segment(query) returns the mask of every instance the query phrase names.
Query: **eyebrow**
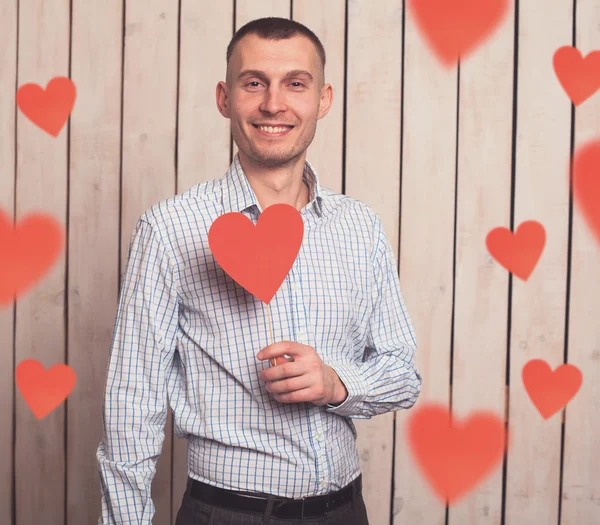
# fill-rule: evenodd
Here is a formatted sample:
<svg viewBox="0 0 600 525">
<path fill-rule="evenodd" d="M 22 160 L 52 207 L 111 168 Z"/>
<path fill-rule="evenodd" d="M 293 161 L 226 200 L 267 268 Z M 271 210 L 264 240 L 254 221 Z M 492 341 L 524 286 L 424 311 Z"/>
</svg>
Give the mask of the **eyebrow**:
<svg viewBox="0 0 600 525">
<path fill-rule="evenodd" d="M 314 79 L 311 73 L 305 70 L 296 69 L 288 72 L 283 78 L 286 79 L 293 77 L 303 76 L 307 77 L 311 81 L 315 80 Z M 257 70 L 244 70 L 237 76 L 239 81 L 242 77 L 251 76 L 255 76 L 262 79 L 267 80 L 267 76 L 263 71 Z"/>
</svg>

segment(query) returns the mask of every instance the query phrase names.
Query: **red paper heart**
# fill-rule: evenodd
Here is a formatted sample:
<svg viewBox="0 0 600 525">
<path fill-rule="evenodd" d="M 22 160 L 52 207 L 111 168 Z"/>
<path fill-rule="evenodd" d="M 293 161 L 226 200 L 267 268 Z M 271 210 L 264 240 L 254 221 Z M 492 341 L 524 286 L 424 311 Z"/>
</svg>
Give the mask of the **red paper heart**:
<svg viewBox="0 0 600 525">
<path fill-rule="evenodd" d="M 408 422 L 408 437 L 413 456 L 424 476 L 438 496 L 445 502 L 452 504 L 472 490 L 501 462 L 508 437 L 505 432 L 504 421 L 495 414 L 487 412 L 475 412 L 462 423 L 450 418 L 448 408 L 437 404 L 427 404 L 413 410 Z"/>
<path fill-rule="evenodd" d="M 518 228 L 514 235 L 508 228 L 498 227 L 491 230 L 486 237 L 486 244 L 489 252 L 502 266 L 524 281 L 528 279 L 540 258 L 545 245 L 546 236 L 544 227 L 538 221 L 524 221 Z"/>
<path fill-rule="evenodd" d="M 35 416 L 40 420 L 58 407 L 68 396 L 74 388 L 76 381 L 76 374 L 72 368 L 64 364 L 56 364 L 46 371 L 41 363 L 33 359 L 28 359 L 21 362 L 16 368 L 16 383 L 24 399 Z"/>
<path fill-rule="evenodd" d="M 47 273 L 61 253 L 63 242 L 63 233 L 62 226 L 50 216 L 39 213 L 32 213 L 25 217 L 15 226 L 11 218 L 0 209 L 0 305 L 12 302 L 15 297 L 25 292 Z"/>
<path fill-rule="evenodd" d="M 575 200 L 582 212 L 584 218 L 598 241 L 600 243 L 600 140 L 595 140 L 584 145 L 577 149 L 573 161 L 573 191 Z"/>
<path fill-rule="evenodd" d="M 508 0 L 409 0 L 408 5 L 414 16 L 416 24 L 420 28 L 433 51 L 446 67 L 456 64 L 459 59 L 463 59 L 492 34 L 508 11 Z"/>
<path fill-rule="evenodd" d="M 241 213 L 234 212 L 221 215 L 212 223 L 208 236 L 209 246 L 215 259 L 225 272 L 241 286 L 268 305 L 287 276 L 300 250 L 304 232 L 304 224 L 301 216 L 297 209 L 287 204 L 276 204 L 268 207 L 262 212 L 255 227 L 249 218 Z"/>
<path fill-rule="evenodd" d="M 526 390 L 533 403 L 543 417 L 547 419 L 560 410 L 573 398 L 580 388 L 582 383 L 582 374 L 578 368 L 569 364 L 563 364 L 552 371 L 548 363 L 540 359 L 535 359 L 527 362 L 522 371 L 522 379 Z"/>
<path fill-rule="evenodd" d="M 34 83 L 29 83 L 22 86 L 17 90 L 16 101 L 18 106 L 25 116 L 30 119 L 33 123 L 56 138 L 68 119 L 74 105 L 76 96 L 76 86 L 68 77 L 54 77 L 47 85 L 46 90 Z"/>
<path fill-rule="evenodd" d="M 577 48 L 570 46 L 563 46 L 554 53 L 553 60 L 553 65 L 557 78 L 565 91 L 575 106 L 579 105 L 600 89 L 600 50 L 592 51 L 584 58 L 581 53 Z"/>
</svg>

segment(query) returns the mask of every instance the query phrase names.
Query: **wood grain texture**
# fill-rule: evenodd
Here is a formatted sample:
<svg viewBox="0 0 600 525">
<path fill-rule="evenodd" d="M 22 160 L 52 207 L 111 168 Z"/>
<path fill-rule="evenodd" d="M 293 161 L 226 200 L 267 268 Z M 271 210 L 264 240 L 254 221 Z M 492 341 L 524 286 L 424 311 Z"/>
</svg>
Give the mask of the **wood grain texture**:
<svg viewBox="0 0 600 525">
<path fill-rule="evenodd" d="M 556 49 L 572 41 L 572 2 L 547 2 L 536 0 L 520 3 L 518 35 L 518 83 L 516 96 L 517 112 L 516 177 L 514 212 L 514 228 L 527 220 L 536 220 L 544 225 L 547 237 L 546 246 L 535 270 L 527 282 L 513 276 L 510 345 L 509 431 L 512 435 L 508 450 L 506 492 L 506 523 L 558 523 L 561 441 L 561 416 L 557 414 L 548 420 L 543 419 L 527 395 L 522 380 L 522 369 L 529 360 L 541 358 L 547 361 L 553 369 L 562 363 L 564 355 L 569 222 L 569 202 L 568 165 L 570 146 L 571 104 L 556 79 L 552 66 L 552 56 Z"/>
<path fill-rule="evenodd" d="M 443 69 L 427 47 L 409 9 L 405 14 L 402 140 L 402 177 L 400 251 L 400 282 L 408 309 L 415 328 L 417 345 L 416 364 L 423 378 L 421 395 L 413 410 L 423 403 L 434 402 L 449 405 L 449 393 L 453 287 L 454 226 L 455 216 L 455 174 L 457 98 L 457 68 Z M 424 479 L 412 458 L 412 453 L 407 441 L 407 420 L 412 416 L 411 412 L 398 412 L 396 418 L 393 524 L 398 525 L 408 523 L 435 525 L 445 525 L 445 505 L 438 500 Z"/>
<path fill-rule="evenodd" d="M 402 8 L 395 0 L 383 0 L 376 3 L 365 0 L 349 1 L 348 9 L 347 109 L 346 116 L 346 194 L 370 205 L 380 217 L 397 259 L 398 253 L 400 162 L 401 57 L 402 43 Z M 389 523 L 390 511 L 392 468 L 394 414 L 390 412 L 367 420 L 355 421 L 358 434 L 357 443 L 361 459 L 361 469 L 364 479 L 363 492 L 370 523 Z"/>
<path fill-rule="evenodd" d="M 496 226 L 510 226 L 513 119 L 514 6 L 509 8 L 503 22 L 475 53 L 461 61 L 458 109 L 458 150 L 457 215 L 453 358 L 452 414 L 462 420 L 477 411 L 492 412 L 504 421 L 505 407 L 508 307 L 508 272 L 489 255 L 485 240 L 488 232 Z M 501 525 L 503 466 L 501 461 L 489 476 L 472 492 L 450 509 L 449 525 Z"/>
<path fill-rule="evenodd" d="M 16 444 L 15 449 L 16 489 L 16 525 L 29 525 L 45 519 L 57 523 L 64 522 L 65 490 L 65 404 L 59 407 L 39 422 L 19 394 L 16 398 Z M 16 217 L 18 221 L 30 213 L 41 211 L 51 215 L 66 228 L 67 197 L 64 189 L 67 183 L 67 150 L 68 130 L 66 125 L 57 137 L 53 137 L 36 126 L 19 111 L 17 121 L 17 174 Z M 28 292 L 18 298 L 16 306 L 16 365 L 25 359 L 38 359 L 46 369 L 56 364 L 66 362 L 65 299 L 66 257 L 63 251 L 50 271 Z M 54 76 L 69 76 L 69 2 L 65 0 L 49 3 L 38 0 L 24 0 L 19 3 L 19 45 L 18 78 L 19 85 L 32 82 L 45 87 Z"/>
<path fill-rule="evenodd" d="M 69 364 L 76 370 L 78 382 L 68 401 L 67 440 L 69 455 L 67 465 L 67 524 L 97 523 L 101 510 L 101 493 L 96 456 L 98 445 L 103 436 L 102 415 L 102 397 L 118 302 L 119 282 L 118 249 L 120 185 L 120 156 L 122 37 L 122 0 L 110 0 L 100 4 L 76 2 L 73 10 L 71 76 L 77 87 L 78 96 L 71 120 L 69 198 L 68 334 Z"/>
<path fill-rule="evenodd" d="M 9 0 L 0 4 L 0 47 L 3 51 L 0 56 L 0 130 L 0 210 L 12 218 L 15 212 L 15 146 L 16 142 L 15 125 L 16 114 L 15 91 L 17 80 L 17 16 L 18 0 Z M 0 418 L 3 423 L 0 427 L 0 447 L 4 452 L 0 459 L 0 523 L 11 524 L 13 511 L 13 461 L 14 451 L 13 434 L 14 426 L 13 409 L 15 401 L 14 389 L 14 371 L 16 366 L 14 352 L 14 327 L 15 314 L 14 303 L 0 305 L 0 355 L 3 365 L 0 371 Z"/>
<path fill-rule="evenodd" d="M 562 507 L 560 525 L 577 525 L 585 523 L 596 523 L 600 521 L 600 456 L 598 452 L 598 423 L 600 419 L 600 329 L 598 322 L 598 312 L 600 308 L 600 246 L 582 215 L 581 210 L 576 201 L 573 208 L 570 284 L 568 355 L 567 362 L 578 367 L 582 371 L 583 381 L 580 391 L 566 408 L 564 444 L 564 457 L 561 498 Z M 590 51 L 600 49 L 600 1 L 578 0 L 576 15 L 576 47 L 586 56 Z M 600 140 L 600 92 L 576 107 L 575 123 L 575 151 L 587 142 Z"/>
</svg>

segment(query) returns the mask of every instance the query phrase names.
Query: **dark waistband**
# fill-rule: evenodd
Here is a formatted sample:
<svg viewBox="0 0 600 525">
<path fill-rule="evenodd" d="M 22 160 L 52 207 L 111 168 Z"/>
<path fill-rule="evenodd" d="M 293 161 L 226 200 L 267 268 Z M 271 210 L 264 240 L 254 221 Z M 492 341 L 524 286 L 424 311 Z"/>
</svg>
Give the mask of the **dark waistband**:
<svg viewBox="0 0 600 525">
<path fill-rule="evenodd" d="M 284 518 L 297 518 L 326 516 L 328 512 L 350 502 L 362 492 L 362 474 L 358 475 L 353 481 L 341 489 L 328 494 L 311 496 L 300 499 L 289 498 L 265 493 L 243 492 L 233 491 L 213 486 L 188 477 L 188 485 L 189 495 L 194 499 L 212 505 L 261 514 L 265 513 L 269 499 L 273 500 L 272 515 Z"/>
</svg>

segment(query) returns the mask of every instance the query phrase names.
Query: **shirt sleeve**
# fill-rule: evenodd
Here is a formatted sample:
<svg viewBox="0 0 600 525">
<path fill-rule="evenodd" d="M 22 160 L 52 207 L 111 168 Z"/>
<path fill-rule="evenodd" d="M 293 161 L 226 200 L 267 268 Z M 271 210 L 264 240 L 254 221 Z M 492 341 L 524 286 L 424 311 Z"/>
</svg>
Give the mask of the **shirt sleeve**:
<svg viewBox="0 0 600 525">
<path fill-rule="evenodd" d="M 155 509 L 151 496 L 151 485 L 162 448 L 168 408 L 166 378 L 172 366 L 176 345 L 178 321 L 178 293 L 171 261 L 153 226 L 142 216 L 137 223 L 130 242 L 128 260 L 121 291 L 113 339 L 111 346 L 106 383 L 102 405 L 104 433 L 96 454 L 101 485 L 101 514 L 98 525 L 150 525 Z"/>
<path fill-rule="evenodd" d="M 358 419 L 368 419 L 373 416 L 401 409 L 408 409 L 414 405 L 421 391 L 421 377 L 415 365 L 416 340 L 413 327 L 402 296 L 395 255 L 384 231 L 380 218 L 376 215 L 374 248 L 372 260 L 373 274 L 373 308 L 367 335 L 367 347 L 364 351 L 361 362 L 344 362 L 328 360 L 327 364 L 335 370 L 348 392 L 346 399 L 339 405 L 328 404 L 326 410 L 343 416 Z"/>
</svg>

